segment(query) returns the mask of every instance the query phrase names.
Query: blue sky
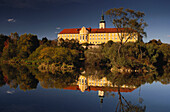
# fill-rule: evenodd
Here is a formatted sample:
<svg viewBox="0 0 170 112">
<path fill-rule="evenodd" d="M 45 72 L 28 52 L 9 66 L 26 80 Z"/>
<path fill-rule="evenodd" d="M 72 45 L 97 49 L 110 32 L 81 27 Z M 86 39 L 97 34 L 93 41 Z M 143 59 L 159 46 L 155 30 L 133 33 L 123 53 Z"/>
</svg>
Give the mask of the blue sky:
<svg viewBox="0 0 170 112">
<path fill-rule="evenodd" d="M 98 28 L 98 23 L 99 23 L 102 11 L 103 10 L 104 12 L 112 8 L 117 8 L 121 7 L 128 8 L 138 11 L 141 11 L 145 13 L 145 20 L 149 26 L 145 30 L 148 36 L 144 41 L 147 42 L 152 39 L 161 39 L 161 41 L 166 43 L 170 43 L 170 1 L 168 0 L 0 0 L 0 33 L 8 35 L 12 32 L 18 32 L 20 35 L 25 33 L 29 33 L 36 34 L 40 40 L 42 37 L 46 37 L 50 39 L 56 39 L 56 33 L 60 31 L 65 28 L 79 28 L 84 26 L 87 27 Z M 113 26 L 108 17 L 105 17 L 106 23 L 106 27 L 113 27 Z"/>
</svg>

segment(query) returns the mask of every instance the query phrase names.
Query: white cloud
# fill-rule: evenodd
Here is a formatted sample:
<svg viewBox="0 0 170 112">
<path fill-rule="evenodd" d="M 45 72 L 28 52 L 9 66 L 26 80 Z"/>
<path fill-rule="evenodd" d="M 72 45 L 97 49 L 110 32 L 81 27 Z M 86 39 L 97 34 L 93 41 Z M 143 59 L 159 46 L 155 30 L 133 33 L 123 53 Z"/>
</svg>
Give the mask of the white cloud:
<svg viewBox="0 0 170 112">
<path fill-rule="evenodd" d="M 8 22 L 15 23 L 17 21 L 13 18 L 11 18 L 7 20 Z"/>
<path fill-rule="evenodd" d="M 62 29 L 60 27 L 56 27 L 57 30 Z"/>
<path fill-rule="evenodd" d="M 6 91 L 7 94 L 11 94 L 15 93 L 15 91 Z"/>
</svg>

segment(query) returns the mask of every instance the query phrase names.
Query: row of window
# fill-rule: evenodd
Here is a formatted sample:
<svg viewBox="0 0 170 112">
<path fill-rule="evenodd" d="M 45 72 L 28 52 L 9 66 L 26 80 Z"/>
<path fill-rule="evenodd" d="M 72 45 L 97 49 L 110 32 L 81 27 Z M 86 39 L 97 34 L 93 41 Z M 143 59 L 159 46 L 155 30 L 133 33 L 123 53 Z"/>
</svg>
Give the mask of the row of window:
<svg viewBox="0 0 170 112">
<path fill-rule="evenodd" d="M 72 37 L 76 37 L 77 35 L 77 38 L 79 34 L 62 34 L 61 37 L 70 37 L 68 36 Z M 101 36 L 106 36 L 106 34 L 102 35 L 104 34 L 90 34 L 90 36 L 98 36 L 96 35 Z M 115 36 L 113 35 L 117 36 L 117 33 L 114 33 L 110 34 L 109 32 L 109 36 L 112 36 L 110 35 Z"/>
<path fill-rule="evenodd" d="M 100 36 L 102 36 L 104 35 L 102 34 L 90 34 L 90 36 L 98 36 L 96 35 Z M 117 36 L 117 33 L 109 33 L 109 36 L 112 36 L 110 35 L 115 36 L 113 35 Z M 104 36 L 107 36 L 106 35 L 105 33 Z"/>
<path fill-rule="evenodd" d="M 89 83 L 89 86 L 92 85 L 96 84 L 94 85 L 97 86 L 103 86 L 101 85 L 105 86 L 105 84 L 100 83 L 102 84 L 96 83 L 98 84 L 94 83 Z"/>
<path fill-rule="evenodd" d="M 93 80 L 89 79 L 89 82 L 98 82 L 96 81 L 101 82 L 105 82 L 105 78 L 104 80 Z"/>
<path fill-rule="evenodd" d="M 106 42 L 90 42 L 90 44 L 99 44 L 104 43 Z"/>
<path fill-rule="evenodd" d="M 97 38 L 90 38 L 90 40 L 97 40 Z M 107 38 L 98 38 L 99 41 L 100 39 L 103 40 L 104 39 L 105 40 Z"/>
</svg>

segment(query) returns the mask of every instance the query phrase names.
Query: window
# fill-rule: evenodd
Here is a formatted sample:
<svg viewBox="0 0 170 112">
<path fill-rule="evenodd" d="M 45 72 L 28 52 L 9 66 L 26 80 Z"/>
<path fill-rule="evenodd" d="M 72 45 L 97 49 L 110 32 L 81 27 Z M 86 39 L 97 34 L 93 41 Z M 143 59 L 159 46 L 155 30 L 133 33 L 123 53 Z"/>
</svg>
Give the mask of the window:
<svg viewBox="0 0 170 112">
<path fill-rule="evenodd" d="M 100 38 L 97 39 L 100 40 Z"/>
<path fill-rule="evenodd" d="M 91 38 L 90 39 L 91 41 Z"/>
<path fill-rule="evenodd" d="M 85 84 L 87 84 L 87 80 L 85 78 Z"/>
<path fill-rule="evenodd" d="M 102 37 L 101 40 L 103 39 Z"/>
<path fill-rule="evenodd" d="M 93 39 L 94 41 L 94 38 Z"/>
<path fill-rule="evenodd" d="M 114 39 L 114 37 L 111 38 Z"/>
<path fill-rule="evenodd" d="M 84 79 L 82 79 L 82 84 L 84 84 Z"/>
<path fill-rule="evenodd" d="M 132 36 L 129 38 L 132 39 Z"/>
<path fill-rule="evenodd" d="M 97 41 L 97 36 L 96 39 Z"/>
<path fill-rule="evenodd" d="M 105 41 L 105 38 L 104 39 Z"/>
</svg>

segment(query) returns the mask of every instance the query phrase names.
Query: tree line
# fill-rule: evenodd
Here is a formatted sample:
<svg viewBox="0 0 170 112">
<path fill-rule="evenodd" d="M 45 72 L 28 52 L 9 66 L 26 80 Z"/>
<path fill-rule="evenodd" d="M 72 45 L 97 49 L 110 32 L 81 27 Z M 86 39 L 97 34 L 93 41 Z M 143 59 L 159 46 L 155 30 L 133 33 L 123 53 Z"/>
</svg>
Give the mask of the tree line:
<svg viewBox="0 0 170 112">
<path fill-rule="evenodd" d="M 7 36 L 6 36 L 2 34 L 0 36 L 0 57 L 1 61 L 6 61 L 10 63 L 14 63 L 39 64 L 43 62 L 47 63 L 51 63 L 64 64 L 62 63 L 77 65 L 80 57 L 84 57 L 83 56 L 82 54 L 84 49 L 83 48 L 79 43 L 77 40 L 65 40 L 65 41 L 61 39 L 59 41 L 55 40 L 49 40 L 45 37 L 41 39 L 43 40 L 38 40 L 37 36 L 32 34 L 24 34 L 20 36 L 19 37 L 18 33 L 11 33 L 11 35 Z"/>
</svg>

